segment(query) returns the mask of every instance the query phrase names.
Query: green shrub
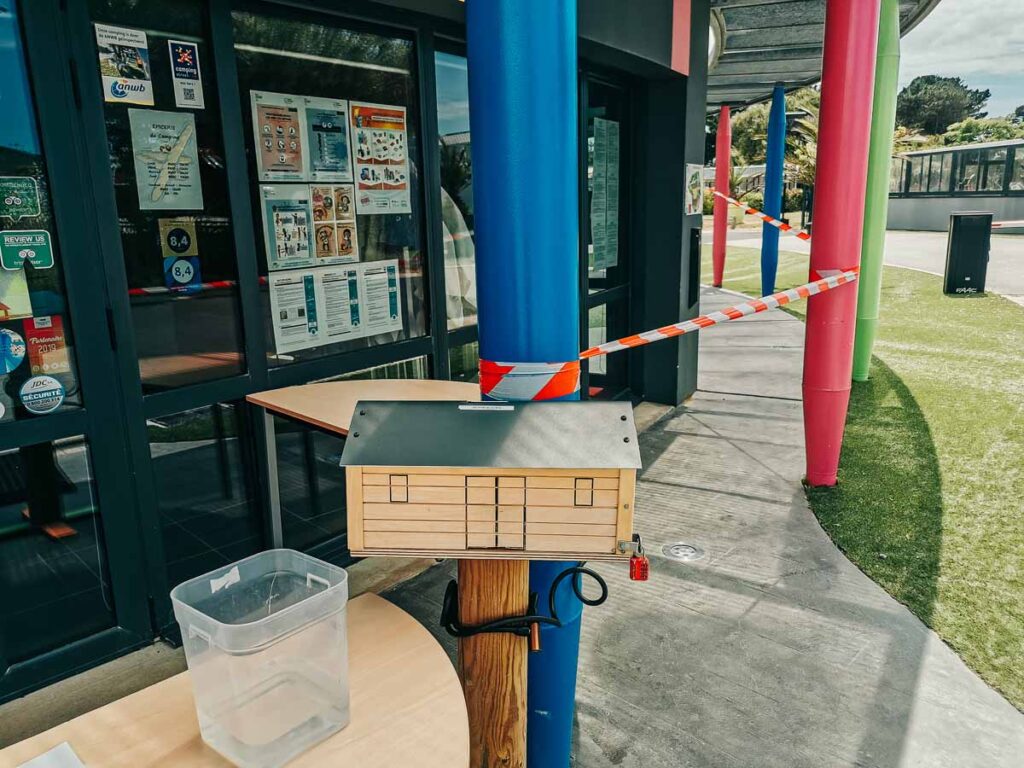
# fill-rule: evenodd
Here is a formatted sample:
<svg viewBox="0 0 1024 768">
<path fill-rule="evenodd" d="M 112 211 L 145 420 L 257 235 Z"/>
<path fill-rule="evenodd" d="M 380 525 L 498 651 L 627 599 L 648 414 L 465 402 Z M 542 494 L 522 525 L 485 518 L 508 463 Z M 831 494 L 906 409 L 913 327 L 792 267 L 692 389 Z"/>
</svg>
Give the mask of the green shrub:
<svg viewBox="0 0 1024 768">
<path fill-rule="evenodd" d="M 703 215 L 713 215 L 715 202 L 716 198 L 712 192 L 705 190 L 705 193 L 703 203 Z"/>
<path fill-rule="evenodd" d="M 752 192 L 743 196 L 742 201 L 749 207 L 759 210 L 763 210 L 764 206 L 764 197 L 762 193 L 758 192 Z"/>
</svg>

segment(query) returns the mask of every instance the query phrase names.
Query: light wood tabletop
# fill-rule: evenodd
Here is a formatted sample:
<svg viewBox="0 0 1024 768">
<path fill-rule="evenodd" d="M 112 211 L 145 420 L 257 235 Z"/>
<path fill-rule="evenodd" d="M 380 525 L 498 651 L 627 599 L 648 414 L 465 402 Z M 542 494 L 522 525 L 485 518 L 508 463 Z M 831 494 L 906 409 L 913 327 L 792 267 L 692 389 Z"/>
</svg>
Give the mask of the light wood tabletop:
<svg viewBox="0 0 1024 768">
<path fill-rule="evenodd" d="M 424 627 L 404 611 L 374 594 L 354 598 L 348 605 L 348 623 L 351 724 L 287 764 L 291 768 L 308 768 L 324 766 L 459 768 L 469 765 L 469 735 L 466 705 L 456 672 L 443 649 Z M 232 765 L 203 742 L 199 732 L 190 682 L 187 671 L 0 751 L 0 768 L 13 768 L 66 741 L 88 768 L 223 767 Z"/>
<path fill-rule="evenodd" d="M 480 401 L 479 385 L 472 383 L 432 380 L 378 379 L 315 383 L 265 391 L 248 395 L 247 401 L 272 412 L 311 424 L 321 429 L 343 435 L 347 435 L 355 405 L 361 400 L 413 400 Z"/>
</svg>

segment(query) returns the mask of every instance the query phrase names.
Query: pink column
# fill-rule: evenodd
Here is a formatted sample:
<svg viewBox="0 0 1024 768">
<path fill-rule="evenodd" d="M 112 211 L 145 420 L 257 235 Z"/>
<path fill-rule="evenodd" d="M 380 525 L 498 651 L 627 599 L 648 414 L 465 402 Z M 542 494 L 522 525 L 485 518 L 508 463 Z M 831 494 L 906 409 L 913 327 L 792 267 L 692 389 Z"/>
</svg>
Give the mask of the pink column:
<svg viewBox="0 0 1024 768">
<path fill-rule="evenodd" d="M 730 195 L 731 145 L 731 118 L 729 106 L 721 106 L 716 138 L 716 163 L 715 190 Z M 714 204 L 713 251 L 713 285 L 719 288 L 722 284 L 726 254 L 728 203 L 716 195 Z"/>
<path fill-rule="evenodd" d="M 880 0 L 826 0 L 826 19 L 814 206 L 814 228 L 809 273 L 816 277 L 831 270 L 848 268 L 859 264 L 865 197 Z M 810 298 L 807 315 L 803 379 L 804 417 L 808 483 L 812 486 L 830 486 L 835 484 L 850 393 L 857 292 L 853 285 Z"/>
</svg>

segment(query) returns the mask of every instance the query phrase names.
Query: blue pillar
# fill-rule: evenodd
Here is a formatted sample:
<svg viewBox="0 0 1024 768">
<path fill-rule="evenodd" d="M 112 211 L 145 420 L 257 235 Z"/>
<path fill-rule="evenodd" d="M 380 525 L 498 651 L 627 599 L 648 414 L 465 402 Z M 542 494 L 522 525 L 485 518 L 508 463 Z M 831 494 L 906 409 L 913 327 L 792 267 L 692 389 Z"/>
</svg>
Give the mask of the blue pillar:
<svg viewBox="0 0 1024 768">
<path fill-rule="evenodd" d="M 764 198 L 764 212 L 778 220 L 783 216 L 784 166 L 786 130 L 786 115 L 785 92 L 783 86 L 777 84 L 774 89 L 768 125 Z M 762 286 L 762 295 L 768 295 L 775 292 L 775 283 L 778 261 L 779 230 L 765 222 L 763 226 L 761 264 Z"/>
<path fill-rule="evenodd" d="M 468 0 L 466 9 L 480 352 L 481 360 L 508 362 L 565 362 L 578 360 L 580 344 L 578 180 L 577 27 L 577 0 Z M 542 627 L 542 652 L 529 655 L 527 747 L 529 768 L 565 768 L 569 763 L 582 606 L 565 581 L 557 605 L 564 628 Z M 543 611 L 552 580 L 570 563 L 531 562 L 530 589 L 540 594 Z"/>
</svg>

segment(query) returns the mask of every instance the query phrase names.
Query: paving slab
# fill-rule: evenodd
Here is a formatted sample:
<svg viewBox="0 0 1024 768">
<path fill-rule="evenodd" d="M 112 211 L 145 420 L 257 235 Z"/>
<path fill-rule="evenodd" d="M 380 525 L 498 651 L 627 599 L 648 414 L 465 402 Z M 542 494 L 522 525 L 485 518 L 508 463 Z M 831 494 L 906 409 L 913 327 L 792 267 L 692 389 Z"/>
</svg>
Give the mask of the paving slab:
<svg viewBox="0 0 1024 768">
<path fill-rule="evenodd" d="M 1024 716 L 978 678 L 936 635 L 849 562 L 823 532 L 809 508 L 800 483 L 805 468 L 800 393 L 803 323 L 775 310 L 702 332 L 698 392 L 690 402 L 657 420 L 640 438 L 644 468 L 637 486 L 637 528 L 643 533 L 653 571 L 649 583 L 631 583 L 622 565 L 594 564 L 610 585 L 607 604 L 586 611 L 582 631 L 573 764 L 580 768 L 1017 768 L 1024 766 Z M 447 561 L 386 594 L 422 620 L 455 656 L 455 645 L 437 625 L 443 591 L 455 568 Z M 662 555 L 662 546 L 681 541 L 700 546 L 705 554 L 700 560 L 681 564 Z M 701 293 L 704 312 L 737 302 L 737 295 L 707 288 Z"/>
</svg>

